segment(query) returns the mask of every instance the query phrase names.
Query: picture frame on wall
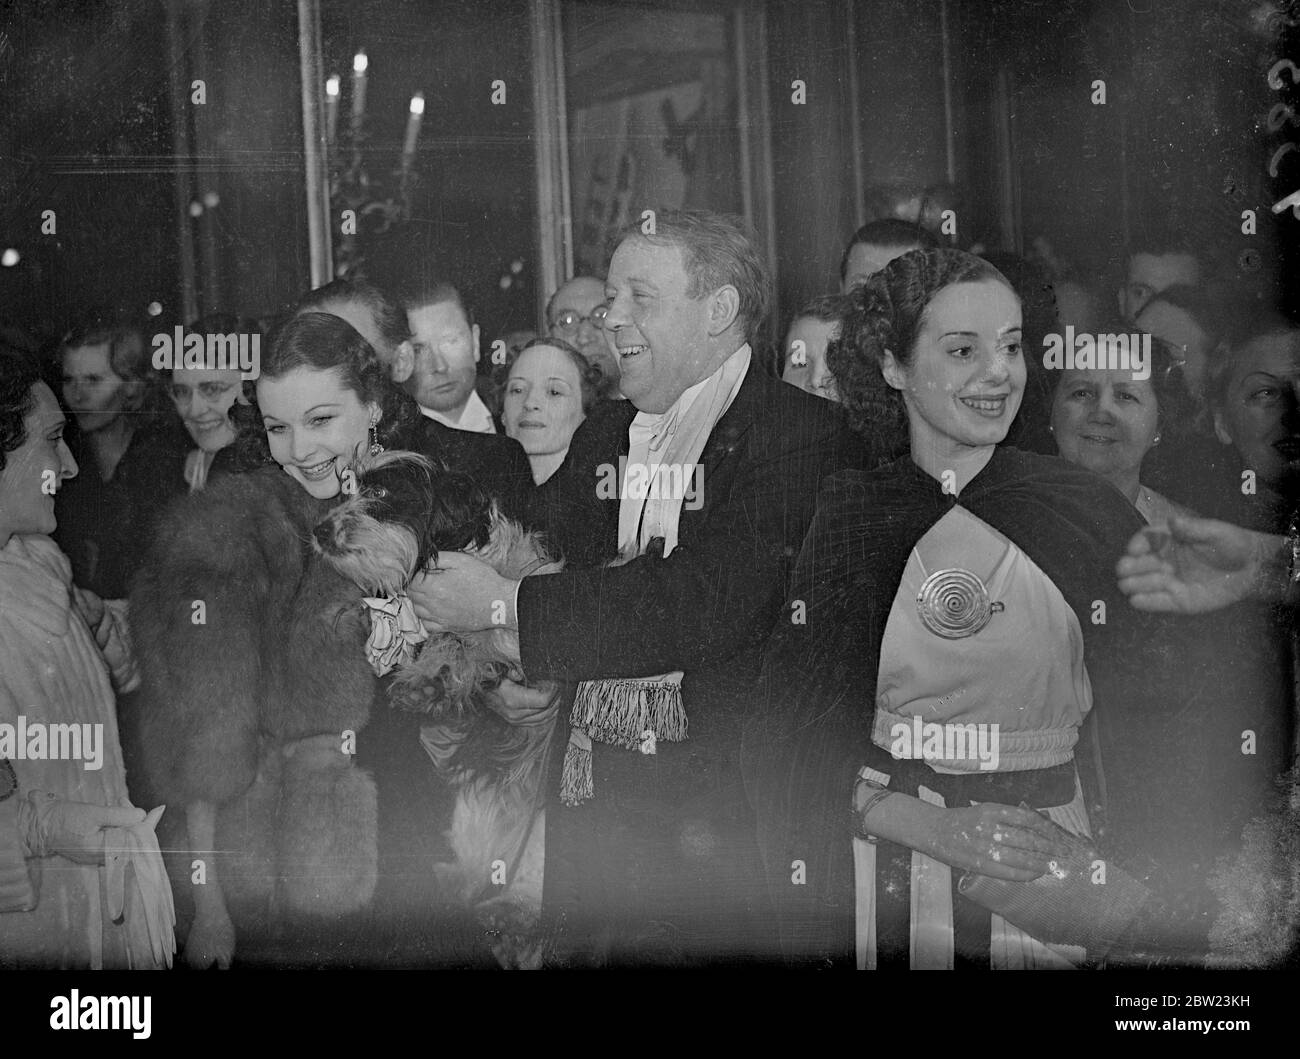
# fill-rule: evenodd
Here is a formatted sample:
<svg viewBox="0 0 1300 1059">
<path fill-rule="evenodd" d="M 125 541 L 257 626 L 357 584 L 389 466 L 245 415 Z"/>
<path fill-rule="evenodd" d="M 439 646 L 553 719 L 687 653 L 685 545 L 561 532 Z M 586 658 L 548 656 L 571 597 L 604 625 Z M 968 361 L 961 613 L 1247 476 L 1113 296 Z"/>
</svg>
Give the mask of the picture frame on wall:
<svg viewBox="0 0 1300 1059">
<path fill-rule="evenodd" d="M 765 21 L 761 10 L 735 2 L 647 5 L 573 0 L 533 0 L 535 148 L 537 152 L 540 290 L 549 293 L 572 274 L 604 274 L 614 235 L 629 223 L 643 222 L 645 210 L 695 208 L 738 214 L 751 226 L 774 273 L 770 131 L 767 94 Z M 539 297 L 539 316 L 546 294 Z"/>
</svg>

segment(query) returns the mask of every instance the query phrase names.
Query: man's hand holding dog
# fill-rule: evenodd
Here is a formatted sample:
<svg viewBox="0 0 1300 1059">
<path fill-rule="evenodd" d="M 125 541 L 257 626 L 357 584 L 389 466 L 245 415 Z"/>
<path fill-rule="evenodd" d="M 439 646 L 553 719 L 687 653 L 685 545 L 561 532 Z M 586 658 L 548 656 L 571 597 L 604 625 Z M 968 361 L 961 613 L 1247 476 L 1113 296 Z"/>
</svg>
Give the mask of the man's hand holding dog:
<svg viewBox="0 0 1300 1059">
<path fill-rule="evenodd" d="M 449 631 L 462 632 L 497 629 L 518 629 L 515 602 L 519 582 L 502 576 L 486 563 L 472 556 L 461 553 L 446 553 L 439 556 L 437 565 L 412 579 L 406 590 L 412 601 L 417 615 L 431 632 Z"/>
<path fill-rule="evenodd" d="M 503 680 L 496 690 L 488 696 L 493 709 L 512 725 L 532 726 L 549 723 L 559 703 L 556 686 L 547 681 L 533 688 L 511 680 Z"/>
</svg>

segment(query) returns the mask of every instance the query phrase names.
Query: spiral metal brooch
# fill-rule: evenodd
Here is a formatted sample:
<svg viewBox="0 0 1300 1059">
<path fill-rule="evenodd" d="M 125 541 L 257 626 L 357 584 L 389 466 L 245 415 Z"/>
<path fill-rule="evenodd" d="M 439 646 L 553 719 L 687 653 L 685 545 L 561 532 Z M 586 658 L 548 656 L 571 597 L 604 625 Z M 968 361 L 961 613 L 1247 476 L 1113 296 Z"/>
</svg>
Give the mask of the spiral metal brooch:
<svg viewBox="0 0 1300 1059">
<path fill-rule="evenodd" d="M 937 571 L 926 578 L 918 594 L 917 605 L 920 618 L 930 631 L 944 638 L 957 639 L 975 635 L 987 624 L 993 614 L 1006 609 L 1002 602 L 991 602 L 986 586 L 978 576 L 964 569 L 953 568 Z"/>
</svg>

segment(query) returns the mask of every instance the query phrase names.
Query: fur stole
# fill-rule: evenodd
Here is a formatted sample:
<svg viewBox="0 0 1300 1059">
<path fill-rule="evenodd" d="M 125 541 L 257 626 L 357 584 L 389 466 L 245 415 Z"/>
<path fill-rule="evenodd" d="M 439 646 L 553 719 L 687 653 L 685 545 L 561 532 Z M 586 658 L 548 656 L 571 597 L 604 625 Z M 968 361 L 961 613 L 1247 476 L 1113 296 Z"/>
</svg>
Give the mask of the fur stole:
<svg viewBox="0 0 1300 1059">
<path fill-rule="evenodd" d="M 377 684 L 361 650 L 367 634 L 356 587 L 312 556 L 310 529 L 330 504 L 313 498 L 277 467 L 223 479 L 177 503 L 166 515 L 131 593 L 131 621 L 143 679 L 138 716 L 144 767 L 162 799 L 179 807 L 201 800 L 219 805 L 217 837 L 219 874 L 237 924 L 240 910 L 268 907 L 331 916 L 361 907 L 374 894 L 377 858 L 376 794 L 372 777 L 351 764 L 355 733 L 365 725 Z"/>
</svg>

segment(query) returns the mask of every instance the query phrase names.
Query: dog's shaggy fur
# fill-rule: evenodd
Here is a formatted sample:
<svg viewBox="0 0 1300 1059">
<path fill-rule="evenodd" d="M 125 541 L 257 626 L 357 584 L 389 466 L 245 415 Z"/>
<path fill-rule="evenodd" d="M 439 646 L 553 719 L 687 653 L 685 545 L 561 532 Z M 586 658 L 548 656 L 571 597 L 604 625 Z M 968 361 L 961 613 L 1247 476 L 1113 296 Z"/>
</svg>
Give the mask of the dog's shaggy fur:
<svg viewBox="0 0 1300 1059">
<path fill-rule="evenodd" d="M 130 615 L 144 682 L 136 712 L 145 771 L 159 797 L 177 809 L 200 801 L 218 806 L 215 865 L 235 928 L 266 925 L 285 915 L 334 916 L 363 907 L 375 892 L 377 865 L 377 797 L 373 779 L 342 752 L 345 735 L 365 726 L 377 684 L 362 651 L 368 630 L 353 585 L 315 557 L 309 543 L 311 528 L 328 507 L 277 468 L 222 479 L 170 510 L 132 590 Z"/>
<path fill-rule="evenodd" d="M 489 495 L 468 475 L 435 467 L 423 455 L 398 450 L 366 458 L 359 465 L 349 498 L 327 513 L 312 530 L 315 547 L 326 563 L 371 595 L 396 596 L 416 573 L 435 561 L 440 551 L 468 551 L 511 579 L 559 570 L 539 536 L 500 516 Z M 390 699 L 403 709 L 439 716 L 465 717 L 482 712 L 481 691 L 495 687 L 505 676 L 521 677 L 507 655 L 503 629 L 463 634 L 445 633 L 433 636 L 423 648 L 416 663 L 401 669 L 390 688 Z"/>
<path fill-rule="evenodd" d="M 131 594 L 131 619 L 144 682 L 135 713 L 143 766 L 154 792 L 183 818 L 185 807 L 204 802 L 217 807 L 215 851 L 193 851 L 171 866 L 179 888 L 191 873 L 190 857 L 211 858 L 237 936 L 251 930 L 264 938 L 295 919 L 318 922 L 360 909 L 374 896 L 378 867 L 377 793 L 372 777 L 340 749 L 366 725 L 379 684 L 364 654 L 370 623 L 359 596 L 396 591 L 439 550 L 466 549 L 516 576 L 549 567 L 539 541 L 499 517 L 488 496 L 469 478 L 434 467 L 414 454 L 394 453 L 361 464 L 352 495 L 318 502 L 278 467 L 225 478 L 180 502 L 167 514 Z M 431 638 L 420 658 L 394 681 L 394 703 L 424 713 L 456 749 L 441 766 L 457 793 L 449 839 L 456 858 L 438 874 L 447 892 L 471 903 L 494 883 L 493 861 L 526 866 L 512 875 L 530 879 L 541 848 L 537 820 L 546 747 L 553 725 L 514 728 L 489 707 L 488 692 L 511 670 L 496 632 L 460 637 L 445 633 Z M 531 918 L 540 890 L 521 899 Z"/>
<path fill-rule="evenodd" d="M 474 900 L 492 885 L 494 861 L 504 861 L 514 875 L 529 876 L 540 857 L 541 830 L 537 826 L 547 750 L 556 719 L 532 726 L 510 725 L 491 706 L 488 695 L 504 678 L 523 679 L 506 654 L 503 629 L 464 634 L 442 633 L 431 636 L 413 662 L 399 669 L 389 688 L 393 705 L 427 715 L 426 746 L 458 793 L 449 839 L 457 859 L 442 870 L 441 878 L 465 900 Z M 501 517 L 488 495 L 468 476 L 438 469 L 416 454 L 392 451 L 362 462 L 353 495 L 318 521 L 312 537 L 325 562 L 369 593 L 396 594 L 441 551 L 465 550 L 512 578 L 559 570 L 538 536 Z"/>
</svg>

